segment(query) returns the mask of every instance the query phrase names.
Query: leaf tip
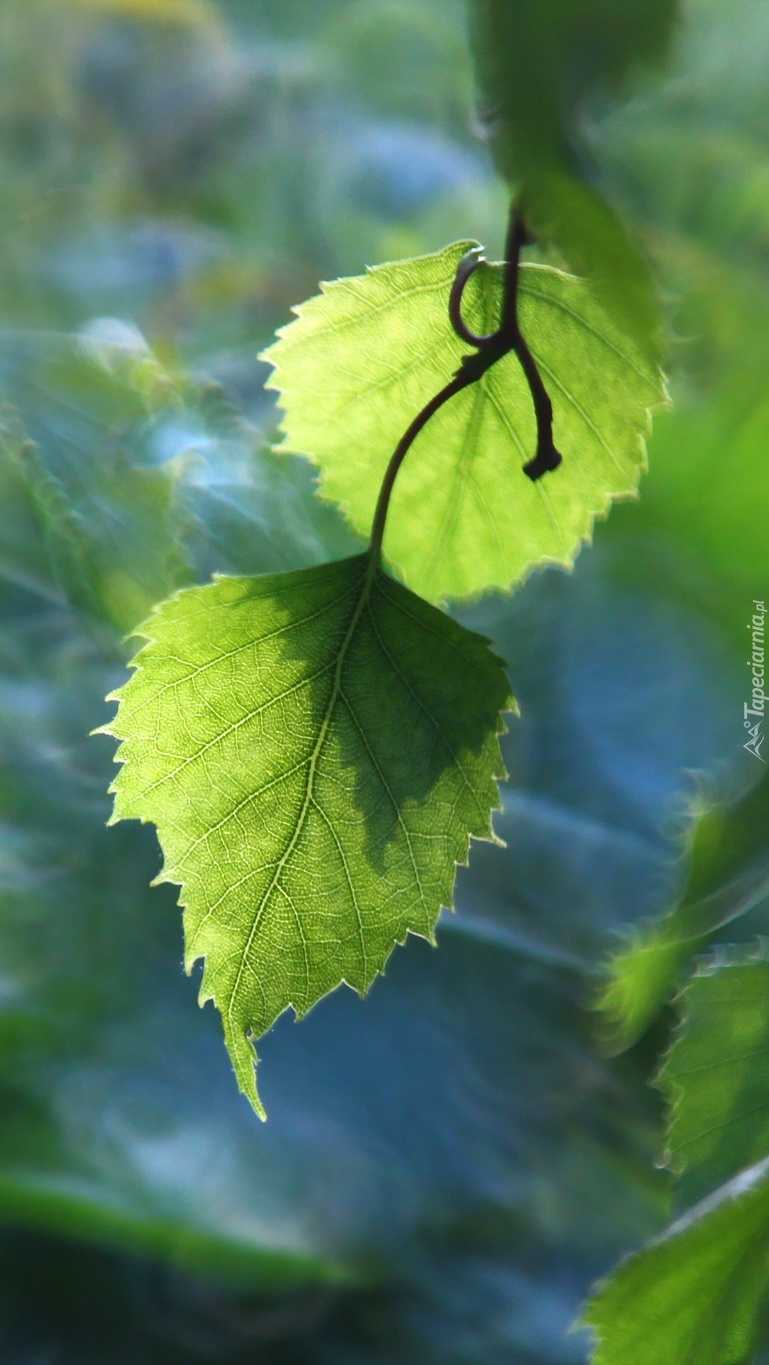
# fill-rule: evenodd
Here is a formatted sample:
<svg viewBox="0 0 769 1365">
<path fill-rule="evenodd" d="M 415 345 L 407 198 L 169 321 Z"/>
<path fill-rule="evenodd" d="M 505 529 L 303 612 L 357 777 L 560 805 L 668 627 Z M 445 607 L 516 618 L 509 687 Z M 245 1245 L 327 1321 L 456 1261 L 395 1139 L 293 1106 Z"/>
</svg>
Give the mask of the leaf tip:
<svg viewBox="0 0 769 1365">
<path fill-rule="evenodd" d="M 229 1020 L 225 1019 L 224 1026 L 225 1040 L 240 1091 L 249 1101 L 258 1118 L 265 1122 L 267 1118 L 266 1111 L 259 1097 L 256 1084 L 256 1075 L 257 1057 L 251 1033 L 243 1028 L 234 1026 Z"/>
</svg>

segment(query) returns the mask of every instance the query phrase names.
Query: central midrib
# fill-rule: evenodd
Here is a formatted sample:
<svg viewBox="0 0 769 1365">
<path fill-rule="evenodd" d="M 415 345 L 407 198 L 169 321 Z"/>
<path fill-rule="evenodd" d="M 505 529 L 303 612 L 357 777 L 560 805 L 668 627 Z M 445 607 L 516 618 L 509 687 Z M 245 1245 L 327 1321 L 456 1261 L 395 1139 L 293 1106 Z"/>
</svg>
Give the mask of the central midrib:
<svg viewBox="0 0 769 1365">
<path fill-rule="evenodd" d="M 262 897 L 254 915 L 253 923 L 243 950 L 227 1009 L 229 1023 L 233 1028 L 233 1011 L 245 967 L 264 911 L 301 836 L 313 798 L 313 792 L 318 763 L 328 735 L 332 718 L 341 694 L 342 669 L 352 640 L 370 596 L 377 566 L 372 556 L 368 554 L 364 578 L 338 653 L 330 695 L 314 747 L 308 761 L 308 771 L 305 792 L 294 830 L 277 864 L 272 878 Z M 305 952 L 306 969 L 309 983 L 309 966 Z M 359 920 L 362 947 L 363 927 Z"/>
</svg>

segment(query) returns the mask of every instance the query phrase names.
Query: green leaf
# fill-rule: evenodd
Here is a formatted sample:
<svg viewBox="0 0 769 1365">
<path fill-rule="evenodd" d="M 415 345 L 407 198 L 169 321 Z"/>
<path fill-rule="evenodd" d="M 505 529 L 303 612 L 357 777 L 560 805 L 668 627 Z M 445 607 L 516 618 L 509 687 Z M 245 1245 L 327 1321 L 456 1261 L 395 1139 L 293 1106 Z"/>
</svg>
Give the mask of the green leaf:
<svg viewBox="0 0 769 1365">
<path fill-rule="evenodd" d="M 646 257 L 631 232 L 605 197 L 592 185 L 587 184 L 574 174 L 558 171 L 527 178 L 526 199 L 527 222 L 544 249 L 554 250 L 559 264 L 584 280 L 620 332 L 636 337 L 641 350 L 650 358 L 661 358 L 664 352 L 664 339 L 657 282 Z"/>
<path fill-rule="evenodd" d="M 680 7 L 679 0 L 628 0 L 619 8 L 608 0 L 551 0 L 546 6 L 530 0 L 512 5 L 508 0 L 472 0 L 470 11 L 479 85 L 491 121 L 492 143 L 501 172 L 515 181 L 545 163 L 563 166 L 572 160 L 572 149 L 584 143 L 583 105 L 594 92 L 618 87 L 640 62 L 658 59 L 667 49 Z"/>
<path fill-rule="evenodd" d="M 609 963 L 608 978 L 595 1005 L 604 1015 L 609 1043 L 620 1050 L 638 1040 L 673 991 L 684 967 L 702 941 L 717 929 L 754 907 L 769 890 L 769 774 L 763 772 L 758 783 L 739 795 L 702 791 L 693 805 L 686 837 L 685 855 L 689 861 L 688 876 L 680 899 L 671 912 L 639 929 Z"/>
<path fill-rule="evenodd" d="M 672 1225 L 662 1237 L 622 1263 L 612 1277 L 599 1286 L 585 1313 L 583 1323 L 593 1329 L 598 1339 L 592 1365 L 693 1365 L 746 1365 L 751 1359 L 767 1285 L 766 1245 L 769 1234 L 769 1160 L 740 1174 Z"/>
<path fill-rule="evenodd" d="M 670 1103 L 666 1163 L 680 1176 L 685 1199 L 697 1198 L 740 1170 L 769 1155 L 769 963 L 764 945 L 704 963 L 682 993 L 683 1023 L 656 1082 Z"/>
<path fill-rule="evenodd" d="M 485 377 L 446 404 L 419 435 L 399 474 L 391 504 L 384 550 L 413 590 L 432 600 L 470 596 L 490 587 L 507 588 L 544 559 L 570 564 L 597 517 L 607 514 L 612 499 L 633 495 L 644 466 L 650 408 L 665 399 L 661 376 L 652 355 L 620 331 L 582 281 L 546 266 L 524 265 L 521 270 L 519 319 L 553 401 L 555 442 L 564 457 L 561 467 L 534 483 L 522 471 L 535 449 L 535 424 L 531 398 L 517 358 L 512 353 L 492 367 Z M 464 241 L 431 256 L 374 268 L 366 276 L 324 284 L 322 294 L 302 305 L 264 357 L 276 368 L 270 384 L 280 391 L 284 413 L 282 450 L 306 454 L 320 467 L 320 494 L 339 503 L 357 531 L 368 534 L 383 473 L 398 441 L 412 419 L 458 368 L 466 348 L 450 328 L 446 306 L 458 263 L 470 244 Z M 501 295 L 501 268 L 482 264 L 465 289 L 464 309 L 470 327 L 483 334 L 497 326 Z"/>
<path fill-rule="evenodd" d="M 409 931 L 432 939 L 439 910 L 451 902 L 456 863 L 466 860 L 470 837 L 491 838 L 490 810 L 498 800 L 500 711 L 510 705 L 503 667 L 484 642 L 392 581 L 364 555 L 308 570 L 259 578 L 226 578 L 180 593 L 158 608 L 140 633 L 149 641 L 134 661 L 136 673 L 116 695 L 120 711 L 106 730 L 122 741 L 113 820 L 132 818 L 155 822 L 166 858 L 161 878 L 182 885 L 188 972 L 199 957 L 206 958 L 200 1000 L 213 999 L 223 1015 L 225 1037 L 240 1086 L 259 1113 L 252 1044 L 289 1005 L 299 1017 L 343 981 L 363 994 Z"/>
</svg>

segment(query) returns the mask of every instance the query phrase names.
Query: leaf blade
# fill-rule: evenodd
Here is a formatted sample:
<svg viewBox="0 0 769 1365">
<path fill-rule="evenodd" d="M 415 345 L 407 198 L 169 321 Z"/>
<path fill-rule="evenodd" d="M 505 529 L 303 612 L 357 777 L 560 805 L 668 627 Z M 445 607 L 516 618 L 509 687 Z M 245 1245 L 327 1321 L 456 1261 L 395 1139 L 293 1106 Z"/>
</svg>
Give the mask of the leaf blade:
<svg viewBox="0 0 769 1365">
<path fill-rule="evenodd" d="M 185 590 L 159 607 L 141 633 L 149 639 L 134 661 L 135 674 L 117 694 L 118 716 L 105 729 L 122 741 L 113 820 L 133 817 L 156 823 L 166 858 L 161 878 L 182 885 L 187 971 L 201 955 L 205 960 L 200 1002 L 213 998 L 223 1016 L 226 1039 L 240 1087 L 262 1113 L 255 1085 L 253 1043 L 289 1005 L 300 1018 L 318 999 L 344 981 L 363 994 L 409 931 L 431 939 L 441 905 L 450 904 L 456 865 L 467 857 L 470 836 L 492 838 L 490 811 L 497 801 L 499 713 L 510 704 L 503 669 L 482 641 L 382 574 L 364 555 L 314 569 L 253 579 L 222 578 L 204 587 Z"/>
<path fill-rule="evenodd" d="M 745 1365 L 754 1349 L 760 1310 L 766 1294 L 767 1274 L 764 1251 L 769 1220 L 769 1162 L 765 1161 L 734 1178 L 671 1226 L 662 1236 L 623 1262 L 609 1279 L 599 1285 L 584 1314 L 582 1325 L 592 1328 L 597 1337 L 592 1365 L 622 1365 L 631 1358 L 641 1365 L 656 1365 L 667 1360 L 686 1365 Z"/>
<path fill-rule="evenodd" d="M 613 499 L 633 496 L 643 468 L 650 410 L 666 398 L 653 351 L 623 332 L 583 281 L 546 266 L 523 265 L 520 280 L 520 322 L 554 401 L 554 437 L 565 458 L 562 467 L 533 484 L 522 471 L 537 442 L 530 394 L 516 356 L 511 353 L 437 413 L 417 439 L 396 483 L 385 542 L 388 555 L 411 588 L 433 601 L 472 596 L 490 587 L 507 589 L 539 561 L 571 562 L 598 517 L 606 516 Z M 383 472 L 403 430 L 459 366 L 465 347 L 449 328 L 446 312 L 449 292 L 460 258 L 471 244 L 462 241 L 434 255 L 374 268 L 364 277 L 322 285 L 322 294 L 295 309 L 297 319 L 279 332 L 279 339 L 263 356 L 275 367 L 269 386 L 279 391 L 284 412 L 282 451 L 307 455 L 319 467 L 321 496 L 338 503 L 356 530 L 368 533 Z M 470 325 L 481 334 L 497 327 L 501 300 L 501 268 L 481 265 L 467 285 L 464 305 Z"/>
</svg>

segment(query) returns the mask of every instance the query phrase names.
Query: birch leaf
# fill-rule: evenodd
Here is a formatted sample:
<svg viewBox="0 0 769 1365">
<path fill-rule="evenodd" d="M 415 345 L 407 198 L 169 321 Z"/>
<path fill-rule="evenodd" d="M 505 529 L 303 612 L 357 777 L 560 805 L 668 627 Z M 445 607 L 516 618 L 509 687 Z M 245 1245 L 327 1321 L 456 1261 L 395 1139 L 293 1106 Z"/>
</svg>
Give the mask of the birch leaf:
<svg viewBox="0 0 769 1365">
<path fill-rule="evenodd" d="M 547 266 L 523 265 L 520 277 L 520 322 L 553 402 L 555 444 L 564 456 L 561 466 L 534 483 L 522 471 L 536 450 L 536 428 L 530 393 L 514 353 L 494 364 L 482 380 L 448 402 L 428 423 L 405 460 L 394 491 L 385 543 L 386 554 L 413 590 L 433 601 L 472 596 L 489 587 L 507 589 L 539 562 L 571 563 L 597 518 L 606 515 L 613 499 L 633 496 L 646 461 L 645 438 L 650 428 L 649 410 L 664 401 L 664 388 L 652 347 L 624 334 L 583 281 Z M 323 293 L 305 303 L 264 356 L 275 368 L 270 385 L 280 391 L 284 413 L 282 450 L 306 455 L 319 466 L 321 496 L 339 503 L 356 530 L 367 536 L 385 468 L 398 440 L 417 413 L 452 376 L 467 349 L 450 328 L 446 306 L 458 263 L 472 243 L 462 242 L 430 256 L 374 268 L 364 276 L 321 285 Z M 480 265 L 466 286 L 463 307 L 468 324 L 475 333 L 488 333 L 498 326 L 502 283 L 500 266 Z"/>
<path fill-rule="evenodd" d="M 135 674 L 116 695 L 120 711 L 106 730 L 121 740 L 113 819 L 136 818 L 156 824 L 166 860 L 160 879 L 182 886 L 187 969 L 205 957 L 200 1001 L 213 999 L 223 1016 L 225 1036 L 240 1087 L 262 1114 L 255 1083 L 253 1043 L 289 1005 L 299 1017 L 343 981 L 363 994 L 409 931 L 432 940 L 440 908 L 451 904 L 456 864 L 467 859 L 469 837 L 492 838 L 490 811 L 498 802 L 500 712 L 510 705 L 504 669 L 486 643 L 385 575 L 367 554 L 308 570 L 261 577 L 227 577 L 181 592 L 157 608 L 140 633 L 148 641 L 134 660 Z"/>
</svg>

